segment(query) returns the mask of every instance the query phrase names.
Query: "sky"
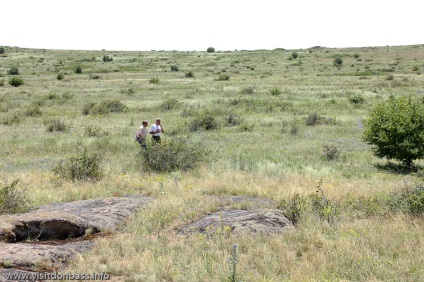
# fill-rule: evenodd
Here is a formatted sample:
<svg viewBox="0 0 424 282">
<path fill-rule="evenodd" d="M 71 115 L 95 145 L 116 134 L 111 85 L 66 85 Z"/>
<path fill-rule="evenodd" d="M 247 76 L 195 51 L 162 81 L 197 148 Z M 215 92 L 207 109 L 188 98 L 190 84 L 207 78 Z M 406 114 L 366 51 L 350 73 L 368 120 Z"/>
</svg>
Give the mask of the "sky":
<svg viewBox="0 0 424 282">
<path fill-rule="evenodd" d="M 280 48 L 289 49 L 304 49 L 316 46 L 333 48 L 412 45 L 424 43 L 422 27 L 422 12 L 420 0 L 366 0 L 300 0 L 294 1 L 278 0 L 196 0 L 118 0 L 101 1 L 95 0 L 29 0 L 11 1 L 3 0 L 0 6 L 0 46 L 12 46 L 28 48 L 76 50 L 110 50 L 141 51 L 153 50 L 204 51 L 209 47 L 214 47 L 218 51 L 270 49 Z"/>
</svg>

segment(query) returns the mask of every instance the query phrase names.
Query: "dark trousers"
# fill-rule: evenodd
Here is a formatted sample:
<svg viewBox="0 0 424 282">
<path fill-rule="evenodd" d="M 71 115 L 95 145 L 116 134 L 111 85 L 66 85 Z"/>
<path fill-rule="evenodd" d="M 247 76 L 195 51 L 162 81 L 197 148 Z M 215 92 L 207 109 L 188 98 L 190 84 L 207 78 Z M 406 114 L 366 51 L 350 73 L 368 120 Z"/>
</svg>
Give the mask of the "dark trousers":
<svg viewBox="0 0 424 282">
<path fill-rule="evenodd" d="M 153 140 L 157 143 L 160 143 L 161 141 L 161 137 L 159 136 L 154 136 L 152 135 Z"/>
</svg>

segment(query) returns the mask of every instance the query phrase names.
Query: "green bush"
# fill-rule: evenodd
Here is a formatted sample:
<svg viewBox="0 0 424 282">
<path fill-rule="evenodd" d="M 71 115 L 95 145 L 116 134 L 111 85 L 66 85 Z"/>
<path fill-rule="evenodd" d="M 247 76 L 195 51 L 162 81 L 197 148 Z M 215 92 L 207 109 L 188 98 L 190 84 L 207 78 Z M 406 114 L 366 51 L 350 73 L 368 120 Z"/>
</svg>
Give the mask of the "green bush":
<svg viewBox="0 0 424 282">
<path fill-rule="evenodd" d="M 57 78 L 56 76 L 57 80 L 63 80 L 64 79 L 64 75 L 61 73 L 57 74 Z"/>
<path fill-rule="evenodd" d="M 180 107 L 181 103 L 180 101 L 174 98 L 169 98 L 167 99 L 161 103 L 160 108 L 164 110 L 171 110 L 178 109 Z"/>
<path fill-rule="evenodd" d="M 363 133 L 363 140 L 369 144 L 373 145 L 373 149 L 376 156 L 400 161 L 407 166 L 411 166 L 414 160 L 424 157 L 424 104 L 409 97 L 401 97 L 397 98 L 391 95 L 388 100 L 378 103 L 375 107 L 370 110 L 369 118 L 365 121 L 365 129 Z"/>
<path fill-rule="evenodd" d="M 153 77 L 149 79 L 149 83 L 156 84 L 158 84 L 160 81 L 158 77 Z"/>
<path fill-rule="evenodd" d="M 81 74 L 82 72 L 82 68 L 79 66 L 77 66 L 74 71 L 76 74 Z"/>
<path fill-rule="evenodd" d="M 17 179 L 8 184 L 4 184 L 4 186 L 0 188 L 0 214 L 17 213 L 23 212 L 27 211 L 29 206 L 28 204 L 29 202 L 27 198 L 27 194 L 25 189 L 19 189 L 17 186 L 19 179 Z"/>
<path fill-rule="evenodd" d="M 90 114 L 100 114 L 115 113 L 119 113 L 123 112 L 128 109 L 127 108 L 123 103 L 117 100 L 107 100 L 103 101 L 98 104 L 94 104 L 90 110 L 89 111 Z M 89 103 L 88 106 L 90 105 Z"/>
<path fill-rule="evenodd" d="M 205 111 L 197 113 L 191 120 L 188 124 L 188 129 L 193 132 L 195 131 L 206 130 L 211 130 L 218 129 L 219 127 L 218 119 L 216 118 L 216 114 L 211 111 L 207 110 L 205 110 Z"/>
<path fill-rule="evenodd" d="M 342 58 L 338 57 L 336 57 L 333 62 L 333 65 L 336 66 L 341 66 L 343 62 Z"/>
<path fill-rule="evenodd" d="M 82 150 L 75 156 L 70 157 L 67 161 L 60 161 L 58 165 L 53 169 L 53 173 L 59 177 L 66 180 L 77 181 L 97 181 L 101 179 L 103 175 L 100 165 L 101 164 L 102 156 L 97 153 L 89 153 L 86 148 L 82 148 Z"/>
<path fill-rule="evenodd" d="M 7 72 L 8 75 L 19 75 L 20 73 L 19 69 L 17 67 L 14 67 L 10 68 Z"/>
<path fill-rule="evenodd" d="M 185 171 L 196 168 L 205 160 L 209 153 L 206 151 L 205 146 L 201 143 L 195 143 L 191 142 L 187 139 L 180 137 L 173 137 L 175 138 L 164 140 L 159 143 L 154 142 L 145 150 L 141 150 L 141 163 L 143 167 L 159 173 L 170 172 L 180 170 Z"/>
<path fill-rule="evenodd" d="M 389 198 L 388 205 L 391 210 L 399 211 L 410 214 L 415 215 L 419 215 L 424 213 L 424 186 L 421 184 L 416 187 L 412 188 L 413 187 L 407 187 L 403 189 L 399 192 L 393 192 Z"/>
<path fill-rule="evenodd" d="M 53 120 L 45 121 L 44 124 L 46 127 L 47 132 L 56 132 L 65 131 L 68 129 L 68 125 L 62 120 L 58 119 L 51 119 Z"/>
<path fill-rule="evenodd" d="M 276 96 L 280 95 L 282 93 L 281 89 L 277 87 L 274 87 L 269 90 L 271 95 Z"/>
<path fill-rule="evenodd" d="M 103 58 L 103 62 L 109 62 L 113 61 L 113 58 L 107 55 L 104 55 Z"/>
<path fill-rule="evenodd" d="M 215 78 L 216 81 L 228 81 L 230 78 L 231 77 L 227 74 L 220 74 L 218 78 Z"/>
<path fill-rule="evenodd" d="M 364 97 L 362 95 L 358 94 L 359 95 L 356 95 L 349 97 L 349 101 L 353 104 L 363 104 L 365 101 Z"/>
<path fill-rule="evenodd" d="M 9 79 L 9 83 L 11 86 L 18 87 L 24 84 L 24 82 L 22 78 L 14 76 Z"/>
<path fill-rule="evenodd" d="M 215 52 L 215 48 L 213 47 L 208 47 L 207 50 L 207 52 L 211 53 Z"/>
<path fill-rule="evenodd" d="M 189 71 L 185 73 L 185 77 L 188 78 L 194 78 L 195 76 L 193 71 Z"/>
</svg>

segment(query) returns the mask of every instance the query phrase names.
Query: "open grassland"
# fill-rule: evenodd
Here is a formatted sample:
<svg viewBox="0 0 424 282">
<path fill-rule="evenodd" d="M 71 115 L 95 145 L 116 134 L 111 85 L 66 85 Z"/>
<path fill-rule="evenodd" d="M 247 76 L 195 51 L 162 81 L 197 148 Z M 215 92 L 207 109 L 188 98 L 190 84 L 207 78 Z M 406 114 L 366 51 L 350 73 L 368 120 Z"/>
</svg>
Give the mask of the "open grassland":
<svg viewBox="0 0 424 282">
<path fill-rule="evenodd" d="M 412 173 L 400 173 L 396 168 L 373 156 L 371 148 L 361 140 L 364 122 L 371 107 L 391 94 L 422 99 L 424 92 L 424 45 L 411 46 L 339 49 L 315 48 L 304 50 L 270 50 L 215 52 L 148 51 L 144 52 L 41 50 L 6 47 L 0 60 L 0 114 L 0 167 L 2 180 L 20 179 L 19 185 L 27 189 L 29 204 L 34 207 L 49 203 L 140 193 L 156 197 L 155 202 L 132 218 L 124 232 L 100 240 L 93 251 L 76 259 L 66 272 L 87 273 L 104 271 L 128 281 L 222 281 L 230 277 L 231 249 L 237 243 L 237 277 L 244 281 L 417 281 L 424 276 L 424 217 L 390 209 L 381 203 L 406 187 L 421 185 L 421 179 Z M 212 238 L 196 235 L 186 238 L 175 234 L 179 227 L 219 208 L 220 204 L 208 199 L 207 195 L 234 195 L 255 196 L 275 200 L 283 210 L 297 194 L 302 199 L 318 194 L 332 201 L 331 209 L 324 214 L 305 213 L 297 224 L 296 230 L 282 235 L 236 236 L 218 233 Z M 140 146 L 134 140 L 135 131 L 145 118 L 152 125 L 156 117 L 160 117 L 165 128 L 164 141 L 184 135 L 210 152 L 208 160 L 195 170 L 156 174 L 139 165 Z M 82 146 L 92 153 L 101 153 L 103 178 L 96 182 L 73 182 L 60 178 L 51 171 L 59 162 L 74 155 Z M 121 102 L 126 108 L 118 113 L 84 112 L 90 105 L 112 100 Z M 215 118 L 217 128 L 212 130 L 194 130 L 190 125 L 201 114 Z M 17 88 L 9 85 L 9 79 L 18 76 L 25 83 Z M 14 66 L 21 72 L 15 76 L 7 73 Z M 114 60 L 105 62 L 102 56 L 108 56 Z M 335 58 L 342 58 L 342 64 L 336 64 Z M 74 73 L 79 65 L 81 73 Z"/>
</svg>

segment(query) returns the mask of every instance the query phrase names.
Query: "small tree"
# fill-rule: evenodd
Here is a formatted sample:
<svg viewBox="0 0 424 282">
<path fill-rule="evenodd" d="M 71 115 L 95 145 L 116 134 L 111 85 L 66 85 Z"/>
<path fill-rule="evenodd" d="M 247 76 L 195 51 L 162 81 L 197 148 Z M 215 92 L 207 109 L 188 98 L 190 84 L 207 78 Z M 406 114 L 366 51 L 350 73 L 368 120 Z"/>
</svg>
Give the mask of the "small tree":
<svg viewBox="0 0 424 282">
<path fill-rule="evenodd" d="M 207 52 L 211 53 L 215 52 L 215 48 L 213 47 L 208 47 L 207 50 Z"/>
<path fill-rule="evenodd" d="M 424 157 L 424 104 L 407 97 L 401 97 L 397 98 L 391 95 L 387 101 L 379 102 L 370 112 L 370 117 L 365 123 L 365 129 L 363 135 L 363 140 L 369 144 L 374 145 L 374 152 L 376 156 L 400 161 L 407 166 L 411 166 L 414 160 Z"/>
</svg>

